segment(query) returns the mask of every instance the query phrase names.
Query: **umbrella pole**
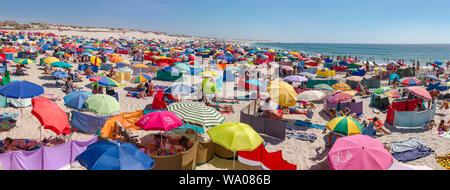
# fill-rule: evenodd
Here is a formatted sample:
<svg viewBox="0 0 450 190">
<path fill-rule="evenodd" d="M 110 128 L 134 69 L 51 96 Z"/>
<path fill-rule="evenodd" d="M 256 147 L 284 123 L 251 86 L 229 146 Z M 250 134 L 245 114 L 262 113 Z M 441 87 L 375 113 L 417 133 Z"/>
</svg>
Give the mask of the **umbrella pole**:
<svg viewBox="0 0 450 190">
<path fill-rule="evenodd" d="M 233 151 L 233 170 L 235 170 L 235 155 L 236 151 Z"/>
</svg>

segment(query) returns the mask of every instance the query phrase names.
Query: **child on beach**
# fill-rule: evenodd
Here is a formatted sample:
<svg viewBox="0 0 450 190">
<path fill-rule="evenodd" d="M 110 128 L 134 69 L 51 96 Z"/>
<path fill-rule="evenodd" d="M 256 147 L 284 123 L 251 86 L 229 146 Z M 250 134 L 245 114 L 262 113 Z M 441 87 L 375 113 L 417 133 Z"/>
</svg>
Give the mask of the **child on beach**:
<svg viewBox="0 0 450 190">
<path fill-rule="evenodd" d="M 432 120 L 426 124 L 425 127 L 427 131 L 430 130 L 432 130 L 433 126 L 436 126 L 436 124 L 434 120 Z"/>
<path fill-rule="evenodd" d="M 448 132 L 450 128 L 450 126 L 445 124 L 445 120 L 441 120 L 439 125 L 437 129 L 439 135 L 443 134 L 444 132 Z"/>
<path fill-rule="evenodd" d="M 372 118 L 374 119 L 370 119 L 368 120 L 372 120 L 373 126 L 376 131 L 376 132 L 380 133 L 378 132 L 382 132 L 387 135 L 392 134 L 388 129 L 384 127 L 384 123 L 377 117 Z"/>
</svg>

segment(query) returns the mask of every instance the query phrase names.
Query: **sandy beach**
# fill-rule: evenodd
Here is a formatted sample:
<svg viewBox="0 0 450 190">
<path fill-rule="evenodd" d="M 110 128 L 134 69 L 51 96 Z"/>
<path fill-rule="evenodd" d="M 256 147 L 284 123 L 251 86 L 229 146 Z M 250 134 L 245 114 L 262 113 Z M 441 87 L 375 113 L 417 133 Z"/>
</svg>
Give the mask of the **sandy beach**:
<svg viewBox="0 0 450 190">
<path fill-rule="evenodd" d="M 330 149 L 325 147 L 326 134 L 322 134 L 322 130 L 318 129 L 295 126 L 291 123 L 291 127 L 317 135 L 317 139 L 313 142 L 297 140 L 288 137 L 282 142 L 278 144 L 267 144 L 266 149 L 270 152 L 282 150 L 284 159 L 288 162 L 297 165 L 298 170 L 330 170 L 326 155 Z M 0 112 L 15 113 L 21 114 L 17 119 L 17 127 L 5 132 L 0 132 L 0 140 L 8 137 L 19 139 L 37 139 L 41 137 L 49 137 L 55 135 L 51 130 L 39 130 L 39 120 L 31 114 L 32 106 L 20 109 L 12 107 L 2 108 Z M 394 128 L 387 128 L 394 133 L 387 135 L 381 135 L 374 137 L 383 143 L 406 140 L 413 137 L 420 138 L 439 155 L 450 153 L 450 139 L 439 137 L 436 127 L 429 131 L 418 129 L 401 130 Z M 136 39 L 156 39 L 170 42 L 196 40 L 192 38 L 182 38 L 165 35 L 158 35 L 153 33 L 129 32 L 125 33 L 117 32 L 89 32 L 49 30 L 39 32 L 49 32 L 59 35 L 75 35 L 99 39 L 117 38 Z M 43 67 L 36 64 L 28 64 L 26 70 L 27 76 L 12 76 L 11 80 L 26 80 L 44 86 L 46 94 L 52 94 L 61 98 L 57 103 L 64 111 L 69 112 L 73 110 L 65 105 L 62 99 L 66 94 L 61 89 L 55 86 L 56 80 L 43 74 Z M 141 99 L 126 96 L 129 87 L 135 87 L 137 84 L 123 83 L 121 87 L 114 88 L 119 95 L 119 100 L 121 108 L 119 113 L 132 112 L 145 109 L 152 103 L 153 97 L 148 97 Z M 215 157 L 207 163 L 197 167 L 196 170 L 232 170 L 232 160 L 223 159 Z M 373 117 L 386 118 L 386 113 L 375 113 L 373 108 L 369 107 L 371 97 L 354 96 L 357 102 L 362 101 L 364 106 L 362 119 L 366 120 Z M 156 80 L 152 81 L 156 85 L 170 86 L 181 83 L 191 85 L 193 80 L 194 86 L 201 87 L 202 76 L 185 75 L 183 82 L 167 82 Z M 323 103 L 317 103 L 310 123 L 321 125 L 326 125 L 330 119 L 323 111 Z M 444 169 L 436 162 L 433 153 L 425 157 L 406 163 L 411 165 L 426 166 L 436 170 Z M 224 114 L 227 122 L 240 121 L 240 111 L 251 102 L 242 100 L 237 104 L 233 104 L 234 113 Z M 218 96 L 234 97 L 235 82 L 224 82 L 225 88 L 221 89 L 227 93 Z M 437 109 L 434 119 L 437 123 L 441 120 L 450 120 L 449 110 Z M 263 168 L 250 166 L 236 162 L 236 170 L 260 170 Z M 85 140 L 94 136 L 77 132 L 72 135 L 73 140 Z M 74 83 L 78 86 L 82 87 L 87 91 L 91 91 L 90 81 L 83 76 L 85 81 Z M 305 115 L 292 115 L 286 114 L 283 118 L 293 120 L 307 120 Z M 139 130 L 132 132 L 140 137 L 156 132 Z M 341 72 L 333 78 L 345 83 L 345 73 Z M 208 68 L 209 59 L 203 59 L 203 68 Z M 200 140 L 205 141 L 210 137 L 205 133 L 201 136 Z M 79 67 L 71 58 L 68 62 L 75 68 Z M 388 86 L 388 80 L 381 80 L 381 86 Z M 77 170 L 86 168 L 75 165 L 71 169 Z M 168 133 L 176 133 L 183 134 L 183 131 L 174 130 Z M 131 60 L 131 56 L 121 55 L 125 59 Z M 244 91 L 238 91 L 237 96 L 244 95 Z M 218 73 L 223 72 L 216 68 L 210 68 Z M 364 77 L 370 78 L 374 72 Z M 444 94 L 450 92 L 450 90 L 440 92 Z M 40 55 L 36 60 L 46 56 Z M 269 96 L 264 91 L 263 96 Z M 266 70 L 262 66 L 259 70 Z M 183 102 L 188 100 L 183 98 Z M 197 92 L 196 97 L 200 96 Z"/>
</svg>

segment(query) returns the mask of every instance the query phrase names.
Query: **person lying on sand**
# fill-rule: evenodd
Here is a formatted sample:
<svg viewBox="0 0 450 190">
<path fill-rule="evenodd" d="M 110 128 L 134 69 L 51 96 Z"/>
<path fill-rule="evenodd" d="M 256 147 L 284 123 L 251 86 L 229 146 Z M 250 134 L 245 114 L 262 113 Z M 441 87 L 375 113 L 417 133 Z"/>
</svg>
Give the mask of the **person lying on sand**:
<svg viewBox="0 0 450 190">
<path fill-rule="evenodd" d="M 129 97 L 135 97 L 140 99 L 148 96 L 151 96 L 151 94 L 149 94 L 145 91 L 141 91 L 139 92 L 128 92 L 127 95 Z"/>
<path fill-rule="evenodd" d="M 425 127 L 427 131 L 430 130 L 432 130 L 433 127 L 437 125 L 436 124 L 434 120 L 432 120 L 426 124 Z"/>
<path fill-rule="evenodd" d="M 87 76 L 95 75 L 95 73 L 89 68 L 91 67 L 87 67 L 84 74 Z"/>
<path fill-rule="evenodd" d="M 39 143 L 37 140 L 19 139 L 12 139 L 8 137 L 6 137 L 3 141 L 3 147 L 6 152 L 12 151 L 23 150 L 30 151 L 39 148 Z"/>
<path fill-rule="evenodd" d="M 234 112 L 232 105 L 228 104 L 224 104 L 212 102 L 210 101 L 206 98 L 204 98 L 205 104 L 206 105 L 214 108 L 220 111 L 223 111 L 235 113 Z"/>
<path fill-rule="evenodd" d="M 375 118 L 369 119 L 369 121 L 371 120 L 373 124 L 373 126 L 377 133 L 382 132 L 385 134 L 389 135 L 392 134 L 388 129 L 384 127 L 384 123 L 377 117 L 373 117 Z"/>
<path fill-rule="evenodd" d="M 215 96 L 214 96 L 212 100 L 213 102 L 220 103 L 234 103 L 239 104 L 239 101 L 235 99 L 231 100 L 220 98 L 219 98 Z"/>
</svg>

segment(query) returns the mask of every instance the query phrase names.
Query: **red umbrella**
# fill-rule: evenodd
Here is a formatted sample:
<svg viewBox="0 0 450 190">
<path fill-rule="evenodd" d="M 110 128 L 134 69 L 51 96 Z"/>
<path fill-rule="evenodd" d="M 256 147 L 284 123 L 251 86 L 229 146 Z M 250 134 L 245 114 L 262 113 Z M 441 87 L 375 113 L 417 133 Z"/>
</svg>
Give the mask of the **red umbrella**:
<svg viewBox="0 0 450 190">
<path fill-rule="evenodd" d="M 31 112 L 40 122 L 41 125 L 44 126 L 44 129 L 50 129 L 58 135 L 62 134 L 62 133 L 66 135 L 70 133 L 70 127 L 67 113 L 59 107 L 56 103 L 49 100 L 43 97 L 37 98 L 32 98 L 32 104 L 33 108 Z"/>
<path fill-rule="evenodd" d="M 421 97 L 429 101 L 433 100 L 432 99 L 431 95 L 430 94 L 427 90 L 421 87 L 415 86 L 411 87 L 407 87 L 406 89 L 413 94 L 419 97 Z"/>
<path fill-rule="evenodd" d="M 397 64 L 399 64 L 401 66 L 408 66 L 406 64 L 401 62 L 397 62 Z"/>
<path fill-rule="evenodd" d="M 17 53 L 19 52 L 15 49 L 11 47 L 8 47 L 1 49 L 0 52 L 13 53 Z"/>
</svg>

